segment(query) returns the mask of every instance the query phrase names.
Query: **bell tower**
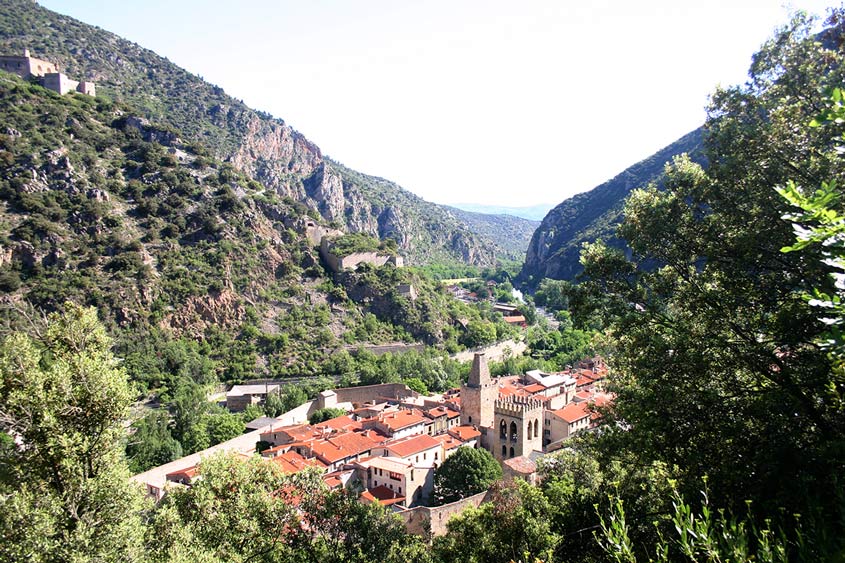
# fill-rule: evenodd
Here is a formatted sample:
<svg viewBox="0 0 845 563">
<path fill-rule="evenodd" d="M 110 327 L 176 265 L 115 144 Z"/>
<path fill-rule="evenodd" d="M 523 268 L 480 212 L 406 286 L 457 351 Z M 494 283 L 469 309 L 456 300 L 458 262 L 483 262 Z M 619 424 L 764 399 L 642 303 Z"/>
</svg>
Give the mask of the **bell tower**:
<svg viewBox="0 0 845 563">
<path fill-rule="evenodd" d="M 484 352 L 475 354 L 467 383 L 463 384 L 461 388 L 461 425 L 472 425 L 482 428 L 491 428 L 494 420 L 494 404 L 498 396 L 498 387 L 491 378 Z"/>
</svg>

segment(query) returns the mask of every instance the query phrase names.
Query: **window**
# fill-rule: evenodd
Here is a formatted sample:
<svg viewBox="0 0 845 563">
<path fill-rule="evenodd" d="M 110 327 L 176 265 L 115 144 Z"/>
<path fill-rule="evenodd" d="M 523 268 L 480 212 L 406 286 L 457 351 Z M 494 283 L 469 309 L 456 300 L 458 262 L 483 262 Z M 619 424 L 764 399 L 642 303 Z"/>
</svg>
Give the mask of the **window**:
<svg viewBox="0 0 845 563">
<path fill-rule="evenodd" d="M 510 447 L 510 456 L 511 458 L 514 457 L 515 454 L 514 449 L 513 447 Z"/>
<path fill-rule="evenodd" d="M 510 426 L 511 440 L 512 441 L 516 441 L 518 433 L 517 432 L 517 427 L 515 423 L 516 422 L 511 422 Z"/>
<path fill-rule="evenodd" d="M 470 416 L 472 415 L 468 416 L 468 423 L 471 424 L 472 424 L 472 416 Z"/>
<path fill-rule="evenodd" d="M 537 438 L 538 436 L 538 421 L 539 420 L 535 419 L 534 424 L 534 437 Z"/>
<path fill-rule="evenodd" d="M 507 456 L 507 447 L 506 445 L 502 445 L 502 456 L 503 458 Z"/>
<path fill-rule="evenodd" d="M 507 424 L 506 422 L 503 418 L 500 423 L 500 438 L 505 439 L 506 439 L 507 435 Z"/>
</svg>

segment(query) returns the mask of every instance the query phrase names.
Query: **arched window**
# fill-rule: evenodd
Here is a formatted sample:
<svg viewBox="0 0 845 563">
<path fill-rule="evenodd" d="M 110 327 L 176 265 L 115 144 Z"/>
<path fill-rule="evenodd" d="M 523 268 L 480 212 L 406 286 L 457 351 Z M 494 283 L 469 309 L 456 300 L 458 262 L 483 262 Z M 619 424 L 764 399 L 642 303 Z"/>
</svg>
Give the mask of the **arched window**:
<svg viewBox="0 0 845 563">
<path fill-rule="evenodd" d="M 507 447 L 506 445 L 502 445 L 502 457 L 505 458 L 507 454 Z"/>
<path fill-rule="evenodd" d="M 500 438 L 502 439 L 506 439 L 507 437 L 507 424 L 506 422 L 503 418 L 500 423 Z"/>
<path fill-rule="evenodd" d="M 534 424 L 534 437 L 537 438 L 539 434 L 538 425 L 538 421 L 539 420 L 535 419 Z"/>
<path fill-rule="evenodd" d="M 514 449 L 513 447 L 510 447 L 510 457 L 513 458 L 515 454 Z"/>
<path fill-rule="evenodd" d="M 511 440 L 516 441 L 517 439 L 517 427 L 515 423 L 516 422 L 511 422 L 510 427 Z"/>
<path fill-rule="evenodd" d="M 472 415 L 468 416 L 468 423 L 471 424 L 472 424 L 472 416 L 470 416 Z"/>
<path fill-rule="evenodd" d="M 533 422 L 529 421 L 527 429 L 527 437 L 529 440 L 532 436 L 532 423 Z"/>
</svg>

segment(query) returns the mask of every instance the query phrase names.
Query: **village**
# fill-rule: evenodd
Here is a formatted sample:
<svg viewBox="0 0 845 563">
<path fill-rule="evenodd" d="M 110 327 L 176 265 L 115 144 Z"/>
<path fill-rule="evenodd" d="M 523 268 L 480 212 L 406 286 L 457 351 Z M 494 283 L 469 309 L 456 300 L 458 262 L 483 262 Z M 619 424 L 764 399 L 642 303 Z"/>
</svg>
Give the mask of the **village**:
<svg viewBox="0 0 845 563">
<path fill-rule="evenodd" d="M 149 497 L 157 502 L 176 487 L 189 487 L 201 477 L 201 459 L 223 450 L 246 456 L 259 455 L 288 474 L 316 468 L 328 488 L 359 491 L 360 502 L 382 504 L 401 516 L 410 532 L 441 535 L 450 516 L 486 500 L 483 492 L 450 504 L 428 507 L 436 469 L 459 448 L 484 448 L 502 465 L 504 479 L 520 478 L 535 484 L 537 476 L 537 460 L 547 453 L 563 448 L 573 435 L 595 428 L 599 414 L 595 409 L 608 403 L 613 397 L 602 389 L 608 370 L 601 357 L 586 359 L 560 373 L 535 372 L 492 378 L 483 352 L 475 354 L 467 383 L 442 394 L 422 396 L 402 384 L 387 384 L 326 390 L 316 398 L 277 418 L 260 418 L 247 425 L 248 433 L 229 441 L 132 477 L 144 486 Z M 241 411 L 249 405 L 261 405 L 275 384 L 236 385 L 227 393 L 226 404 L 230 410 Z M 312 413 L 329 408 L 343 410 L 347 413 L 313 425 L 306 422 Z"/>
</svg>

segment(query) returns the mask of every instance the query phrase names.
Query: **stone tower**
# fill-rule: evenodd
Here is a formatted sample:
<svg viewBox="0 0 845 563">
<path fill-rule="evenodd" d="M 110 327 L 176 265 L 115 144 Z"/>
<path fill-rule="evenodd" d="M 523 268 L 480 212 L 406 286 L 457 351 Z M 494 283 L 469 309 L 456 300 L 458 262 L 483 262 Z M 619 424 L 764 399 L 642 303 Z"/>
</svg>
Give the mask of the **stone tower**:
<svg viewBox="0 0 845 563">
<path fill-rule="evenodd" d="M 467 383 L 461 386 L 461 425 L 475 425 L 480 429 L 492 427 L 494 404 L 498 396 L 498 388 L 491 378 L 484 353 L 475 353 L 472 366 Z"/>
<path fill-rule="evenodd" d="M 543 451 L 543 430 L 541 426 L 543 419 L 543 402 L 529 397 L 511 397 L 507 399 L 496 400 L 494 406 L 494 426 L 487 436 L 494 457 L 500 461 L 514 457 L 528 455 L 533 451 Z"/>
</svg>

